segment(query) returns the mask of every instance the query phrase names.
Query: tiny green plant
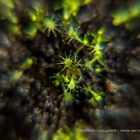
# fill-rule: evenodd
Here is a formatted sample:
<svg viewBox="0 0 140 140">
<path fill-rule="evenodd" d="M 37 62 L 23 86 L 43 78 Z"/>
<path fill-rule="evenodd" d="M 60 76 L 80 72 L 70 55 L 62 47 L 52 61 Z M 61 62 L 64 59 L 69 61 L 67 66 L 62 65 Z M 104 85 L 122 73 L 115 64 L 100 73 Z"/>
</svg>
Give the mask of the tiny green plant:
<svg viewBox="0 0 140 140">
<path fill-rule="evenodd" d="M 101 29 L 100 28 L 96 34 L 92 34 L 93 38 L 92 44 L 90 45 L 89 46 L 91 56 L 92 54 L 92 59 L 90 61 L 86 61 L 85 63 L 85 67 L 91 70 L 93 70 L 92 65 L 96 62 L 97 62 L 101 65 L 104 66 L 104 62 L 103 58 L 104 60 L 103 54 L 103 50 L 104 48 L 103 43 L 107 42 L 109 39 L 109 37 L 104 36 L 105 30 L 106 29 L 102 28 Z"/>
<path fill-rule="evenodd" d="M 70 55 L 68 56 L 65 55 L 65 57 L 60 56 L 62 60 L 60 63 L 57 64 L 61 64 L 64 65 L 64 69 L 63 67 L 62 71 L 66 69 L 67 68 L 71 68 L 72 67 L 73 59 L 73 57 L 72 59 Z"/>
<path fill-rule="evenodd" d="M 91 88 L 93 87 L 89 86 L 85 88 L 85 89 L 86 94 L 91 94 L 91 98 L 89 99 L 89 103 L 101 103 L 104 99 L 104 93 L 102 92 L 96 92 Z"/>
<path fill-rule="evenodd" d="M 50 36 L 51 31 L 54 35 L 55 37 L 56 35 L 56 31 L 58 31 L 57 26 L 57 21 L 53 18 L 55 17 L 44 17 L 42 23 L 43 21 L 43 31 L 47 31 L 47 35 Z"/>
<path fill-rule="evenodd" d="M 80 63 L 81 60 L 77 60 L 77 55 L 72 56 L 70 52 L 69 56 L 68 57 L 65 53 L 65 57 L 63 57 L 59 55 L 59 56 L 62 60 L 61 59 L 60 63 L 57 63 L 65 66 L 64 67 L 62 70 L 62 71 L 66 69 L 66 68 L 69 69 L 73 68 L 73 66 L 76 67 L 82 66 Z"/>
<path fill-rule="evenodd" d="M 93 39 L 92 45 L 93 44 L 99 44 L 103 42 L 107 42 L 109 39 L 110 38 L 104 35 L 105 33 L 105 28 L 101 28 L 96 32 L 98 33 L 92 33 Z"/>
<path fill-rule="evenodd" d="M 62 69 L 59 73 L 57 77 L 57 83 L 61 84 L 63 87 L 63 92 L 71 92 L 69 93 L 75 92 L 78 90 L 75 90 L 79 88 L 78 84 L 82 76 L 82 73 L 80 67 L 83 65 L 80 62 L 80 60 L 77 60 L 77 56 L 76 55 L 72 56 L 70 52 L 69 56 L 68 57 L 65 53 L 65 57 L 59 56 L 62 60 L 61 59 L 60 63 L 57 64 L 62 65 L 64 65 Z"/>
<path fill-rule="evenodd" d="M 66 39 L 68 40 L 68 44 L 72 41 L 76 41 L 81 42 L 81 40 L 79 36 L 78 30 L 79 29 L 72 26 L 71 25 L 68 29 L 66 34 L 67 38 Z"/>
<path fill-rule="evenodd" d="M 77 81 L 73 79 L 75 78 L 72 77 L 67 85 L 67 89 L 70 93 L 74 91 L 75 93 L 76 91 L 77 87 L 78 89 L 77 82 Z"/>
</svg>

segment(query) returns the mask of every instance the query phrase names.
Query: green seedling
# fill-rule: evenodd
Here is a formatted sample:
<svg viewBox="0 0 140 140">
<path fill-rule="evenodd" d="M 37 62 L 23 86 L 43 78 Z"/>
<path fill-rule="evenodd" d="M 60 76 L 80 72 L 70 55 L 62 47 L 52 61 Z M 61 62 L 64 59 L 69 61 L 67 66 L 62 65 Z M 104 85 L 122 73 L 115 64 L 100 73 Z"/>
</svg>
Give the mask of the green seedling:
<svg viewBox="0 0 140 140">
<path fill-rule="evenodd" d="M 75 78 L 72 77 L 67 85 L 67 90 L 71 93 L 72 92 L 76 92 L 77 87 L 78 89 L 77 81 L 73 79 Z"/>
<path fill-rule="evenodd" d="M 90 46 L 92 50 L 91 52 L 93 56 L 91 60 L 90 61 L 86 61 L 85 63 L 85 67 L 91 70 L 92 70 L 92 65 L 96 62 L 97 62 L 101 65 L 103 66 L 104 65 L 103 58 L 102 50 L 100 44 L 96 44 L 95 46 Z"/>
<path fill-rule="evenodd" d="M 95 102 L 99 103 L 100 102 L 102 101 L 104 97 L 104 93 L 102 92 L 95 92 L 92 88 L 91 86 L 87 87 L 85 90 L 87 95 L 89 92 L 92 96 L 90 100 L 89 101 L 90 103 Z"/>
<path fill-rule="evenodd" d="M 73 57 L 70 52 L 70 54 L 68 57 L 65 53 L 65 57 L 60 56 L 61 60 L 62 59 L 60 63 L 57 64 L 63 65 L 64 65 L 64 66 L 60 73 L 59 73 L 61 76 L 61 82 L 60 82 L 63 87 L 64 92 L 66 92 L 66 91 L 71 93 L 72 92 L 76 92 L 76 89 L 80 88 L 78 86 L 78 84 L 82 76 L 82 74 L 80 68 L 82 65 L 80 64 L 80 60 L 78 61 L 75 54 Z M 61 73 L 62 72 L 64 73 Z"/>
<path fill-rule="evenodd" d="M 64 65 L 64 68 L 61 70 L 63 71 L 67 68 L 71 68 L 74 60 L 73 59 L 71 56 L 72 55 L 66 56 L 65 54 L 65 57 L 60 56 L 58 57 L 61 57 L 62 61 L 59 63 L 58 64 Z"/>
<path fill-rule="evenodd" d="M 96 34 L 92 34 L 93 38 L 93 41 L 91 45 L 89 45 L 90 53 L 92 55 L 92 59 L 89 61 L 85 62 L 85 67 L 91 70 L 93 70 L 92 65 L 96 62 L 97 62 L 101 65 L 104 66 L 103 55 L 103 48 L 102 43 L 104 43 L 108 41 L 109 39 L 110 38 L 105 36 L 105 34 L 104 36 L 105 30 L 106 29 L 102 28 L 101 29 L 100 28 Z"/>
<path fill-rule="evenodd" d="M 66 68 L 69 69 L 74 69 L 79 67 L 82 66 L 80 63 L 81 60 L 77 60 L 77 55 L 71 56 L 71 52 L 68 57 L 65 53 L 65 57 L 63 57 L 59 55 L 59 56 L 62 60 L 61 59 L 60 63 L 57 63 L 65 66 L 64 67 L 62 70 L 63 72 Z"/>
<path fill-rule="evenodd" d="M 73 41 L 77 41 L 81 43 L 82 41 L 79 36 L 78 29 L 77 27 L 77 29 L 72 26 L 71 25 L 68 29 L 67 34 L 66 32 L 68 43 L 68 45 L 71 41 L 75 40 Z"/>
<path fill-rule="evenodd" d="M 103 34 L 105 34 L 105 30 L 106 29 L 102 28 L 100 29 L 99 29 L 97 33 L 92 33 L 93 39 L 92 45 L 93 44 L 99 44 L 105 42 L 107 42 L 109 39 L 109 37 L 107 37 Z"/>
<path fill-rule="evenodd" d="M 60 31 L 57 29 L 57 22 L 56 24 L 57 21 L 53 18 L 55 17 L 44 17 L 42 23 L 43 21 L 43 25 L 44 29 L 42 30 L 46 31 L 47 29 L 47 35 L 50 36 L 51 31 L 56 37 L 56 31 Z"/>
<path fill-rule="evenodd" d="M 26 33 L 28 38 L 31 39 L 33 39 L 37 34 L 37 29 L 38 31 L 36 24 L 32 24 L 28 25 L 29 26 L 25 29 L 25 33 Z"/>
</svg>

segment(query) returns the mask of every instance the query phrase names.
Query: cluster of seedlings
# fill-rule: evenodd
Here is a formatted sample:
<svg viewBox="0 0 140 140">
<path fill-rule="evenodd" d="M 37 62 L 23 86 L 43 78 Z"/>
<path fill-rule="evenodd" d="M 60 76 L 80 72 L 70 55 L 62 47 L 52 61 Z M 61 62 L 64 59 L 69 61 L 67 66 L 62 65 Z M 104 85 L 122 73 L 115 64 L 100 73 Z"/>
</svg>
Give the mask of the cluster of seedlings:
<svg viewBox="0 0 140 140">
<path fill-rule="evenodd" d="M 39 35 L 43 37 L 40 43 L 37 47 L 41 47 L 41 42 L 45 37 L 46 45 L 46 49 L 50 45 L 55 52 L 53 60 L 52 65 L 55 66 L 48 76 L 49 77 L 46 81 L 49 83 L 48 85 L 53 87 L 47 89 L 57 89 L 56 90 L 56 94 L 62 94 L 62 100 L 69 103 L 78 101 L 87 104 L 93 108 L 105 106 L 106 90 L 101 84 L 105 81 L 105 75 L 109 70 L 108 64 L 106 62 L 106 58 L 105 49 L 108 43 L 109 43 L 113 36 L 108 30 L 107 24 L 102 24 L 94 26 L 93 24 L 92 18 L 88 21 L 82 24 L 78 21 L 78 15 L 80 15 L 80 9 L 94 3 L 92 0 L 60 0 L 60 2 L 56 0 L 52 3 L 51 1 L 47 2 L 43 5 L 43 1 L 33 1 L 24 9 L 16 8 L 22 6 L 19 0 L 16 1 L 12 0 L 0 0 L 0 8 L 3 12 L 0 11 L 0 25 L 3 27 L 2 30 L 13 36 L 26 44 L 29 42 L 35 42 L 38 38 Z M 139 2 L 128 9 L 119 10 L 112 13 L 111 26 L 119 26 L 124 25 L 127 29 L 132 29 L 132 25 L 131 20 L 135 19 L 135 18 L 140 16 L 140 4 Z M 25 72 L 36 67 L 37 61 L 41 62 L 41 60 L 34 59 L 34 55 L 32 58 L 32 51 L 31 51 L 31 55 L 27 56 L 21 64 L 17 70 L 10 72 L 9 80 L 15 83 L 22 78 Z M 76 140 L 82 140 L 86 139 L 80 132 L 80 126 L 76 126 L 74 131 L 69 131 L 69 128 L 65 128 L 67 133 L 64 133 L 62 129 L 58 129 L 57 133 L 53 136 L 53 140 L 64 139 L 70 140 L 74 138 Z M 43 139 L 44 135 L 43 133 L 39 139 Z M 33 50 L 28 46 L 26 50 Z M 21 18 L 19 13 L 23 11 Z M 86 26 L 89 24 L 90 25 L 87 29 Z M 51 85 L 48 81 L 51 80 Z M 58 42 L 58 46 L 54 46 L 57 44 Z M 83 101 L 79 100 L 83 98 Z M 66 135 L 68 132 L 69 136 Z M 45 53 L 50 53 L 46 51 Z M 55 92 L 55 90 L 50 92 Z M 40 57 L 40 54 L 37 56 Z M 17 10 L 15 13 L 15 9 Z M 31 46 L 32 48 L 35 46 Z"/>
<path fill-rule="evenodd" d="M 97 31 L 93 31 L 86 33 L 81 33 L 81 29 L 80 24 L 76 21 L 76 17 L 78 13 L 78 11 L 81 6 L 89 4 L 92 0 L 75 0 L 77 1 L 64 0 L 61 5 L 62 11 L 62 15 L 58 17 L 54 14 L 49 13 L 39 2 L 33 2 L 31 6 L 25 10 L 27 23 L 21 26 L 18 18 L 13 11 L 16 5 L 20 3 L 12 1 L 7 1 L 7 5 L 3 0 L 1 3 L 1 7 L 3 4 L 3 9 L 9 13 L 3 13 L 4 20 L 9 20 L 9 25 L 12 30 L 10 32 L 19 36 L 25 35 L 25 39 L 34 40 L 39 32 L 45 35 L 49 38 L 50 37 L 57 38 L 59 35 L 63 41 L 62 41 L 68 49 L 67 48 L 67 52 L 61 52 L 64 54 L 58 55 L 58 60 L 57 65 L 61 65 L 62 69 L 55 73 L 52 79 L 53 84 L 60 89 L 62 89 L 62 93 L 66 95 L 69 94 L 72 96 L 80 91 L 79 89 L 83 89 L 87 92 L 88 85 L 83 82 L 85 77 L 83 71 L 92 71 L 94 76 L 99 75 L 107 69 L 106 65 L 104 61 L 104 52 L 105 42 L 109 41 L 108 35 L 105 35 L 106 31 L 105 27 L 100 27 Z M 25 63 L 21 66 L 20 70 L 16 70 L 12 75 L 10 79 L 17 81 L 19 79 L 20 79 L 25 69 L 29 69 L 33 62 L 32 58 L 28 58 Z M 85 56 L 80 56 L 81 51 L 88 51 L 89 59 Z M 95 91 L 92 91 L 92 98 L 95 98 L 96 95 L 94 95 Z M 15 28 L 14 30 L 13 25 Z M 94 87 L 91 88 L 94 89 Z"/>
</svg>

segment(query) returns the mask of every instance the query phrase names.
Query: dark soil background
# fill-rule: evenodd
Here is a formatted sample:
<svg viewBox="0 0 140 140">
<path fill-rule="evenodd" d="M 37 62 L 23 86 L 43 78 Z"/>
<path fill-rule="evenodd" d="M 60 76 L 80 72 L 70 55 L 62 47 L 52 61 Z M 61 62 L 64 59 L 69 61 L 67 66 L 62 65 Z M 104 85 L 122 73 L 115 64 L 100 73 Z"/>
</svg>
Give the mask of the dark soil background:
<svg viewBox="0 0 140 140">
<path fill-rule="evenodd" d="M 62 24 L 63 20 L 62 16 L 63 12 L 61 5 L 64 1 L 54 0 L 43 0 L 39 1 L 43 9 L 47 9 L 49 16 L 55 16 L 58 20 L 58 27 L 61 32 L 56 31 L 56 36 L 52 33 L 47 37 L 47 33 L 43 33 L 38 30 L 34 38 L 29 38 L 25 31 L 27 26 L 31 22 L 28 18 L 27 11 L 32 8 L 33 0 L 13 0 L 15 7 L 11 10 L 19 20 L 17 24 L 11 22 L 6 16 L 4 17 L 6 11 L 3 10 L 3 0 L 0 0 L 0 140 L 50 140 L 57 130 L 66 126 L 70 129 L 74 127 L 77 121 L 81 121 L 85 128 L 94 129 L 126 129 L 134 129 L 138 131 L 134 133 L 123 133 L 119 132 L 115 133 L 94 133 L 90 132 L 84 133 L 85 139 L 94 140 L 104 139 L 107 140 L 130 140 L 139 139 L 140 127 L 140 13 L 135 17 L 126 22 L 116 26 L 112 23 L 114 17 L 111 15 L 121 7 L 131 8 L 131 6 L 140 3 L 139 1 L 133 0 L 92 0 L 90 4 L 80 6 L 76 16 L 70 21 L 67 21 L 71 24 L 78 25 L 81 36 L 89 33 L 93 31 L 97 32 L 99 28 L 104 27 L 106 28 L 106 35 L 111 37 L 108 42 L 105 43 L 104 56 L 104 60 L 108 70 L 105 71 L 98 76 L 92 71 L 83 68 L 82 71 L 83 77 L 80 83 L 81 87 L 73 100 L 69 101 L 65 101 L 63 97 L 63 91 L 61 86 L 57 87 L 54 84 L 54 80 L 52 77 L 58 72 L 62 70 L 63 66 L 57 64 L 60 58 L 59 55 L 63 56 L 64 53 L 69 54 L 70 52 L 74 52 L 79 45 L 77 42 L 73 41 L 69 44 L 65 38 L 67 29 Z M 104 102 L 94 105 L 87 102 L 89 97 L 84 93 L 84 85 L 93 85 L 96 91 L 103 91 L 105 94 Z M 26 58 L 31 58 L 33 62 L 32 66 L 24 70 L 23 75 L 17 80 L 10 80 L 10 75 L 21 67 Z M 84 61 L 88 59 L 89 54 L 88 50 L 82 49 L 78 56 L 84 64 Z M 20 35 L 13 31 L 16 26 L 20 26 L 21 33 Z M 43 133 L 47 133 L 47 138 L 42 137 Z M 131 26 L 127 26 L 128 22 Z"/>
</svg>

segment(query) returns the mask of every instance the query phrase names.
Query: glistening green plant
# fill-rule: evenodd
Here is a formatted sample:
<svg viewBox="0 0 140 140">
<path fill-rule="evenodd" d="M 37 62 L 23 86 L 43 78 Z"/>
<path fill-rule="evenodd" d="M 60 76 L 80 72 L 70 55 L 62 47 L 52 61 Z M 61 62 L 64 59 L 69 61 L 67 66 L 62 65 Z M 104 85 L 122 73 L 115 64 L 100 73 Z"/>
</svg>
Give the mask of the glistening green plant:
<svg viewBox="0 0 140 140">
<path fill-rule="evenodd" d="M 69 26 L 67 31 L 66 34 L 66 40 L 68 40 L 68 45 L 71 41 L 75 41 L 80 42 L 82 41 L 79 36 L 78 28 L 72 27 L 74 26 Z"/>
<path fill-rule="evenodd" d="M 103 51 L 104 48 L 102 47 L 104 47 L 103 43 L 107 42 L 109 39 L 109 37 L 107 37 L 104 35 L 105 31 L 104 27 L 103 29 L 102 27 L 101 30 L 100 28 L 96 34 L 92 34 L 93 38 L 93 40 L 90 46 L 89 46 L 91 57 L 92 55 L 92 59 L 90 61 L 86 61 L 85 63 L 85 67 L 91 70 L 93 70 L 92 65 L 96 62 L 100 64 L 102 66 L 104 66 L 104 62 Z"/>
<path fill-rule="evenodd" d="M 97 103 L 102 103 L 104 99 L 104 93 L 102 92 L 95 92 L 92 88 L 91 86 L 87 86 L 85 89 L 86 94 L 91 94 L 91 96 L 89 100 L 87 101 L 90 103 L 96 104 Z"/>
<path fill-rule="evenodd" d="M 42 21 L 43 23 L 43 29 L 44 27 L 43 31 L 47 31 L 47 35 L 50 36 L 51 31 L 54 35 L 55 37 L 56 35 L 56 33 L 54 32 L 58 31 L 57 26 L 57 22 L 56 24 L 57 21 L 53 18 L 55 17 L 44 17 Z"/>
<path fill-rule="evenodd" d="M 67 92 L 71 92 L 69 93 L 76 92 L 79 87 L 78 84 L 79 83 L 82 76 L 82 73 L 80 67 L 82 67 L 82 63 L 81 65 L 80 60 L 77 60 L 77 56 L 75 54 L 73 55 L 70 53 L 68 57 L 65 53 L 65 57 L 59 56 L 62 60 L 59 61 L 61 62 L 57 64 L 62 65 L 64 65 L 62 69 L 55 77 L 55 82 L 56 80 L 58 84 L 59 82 L 59 86 L 61 84 L 64 93 Z"/>
</svg>

